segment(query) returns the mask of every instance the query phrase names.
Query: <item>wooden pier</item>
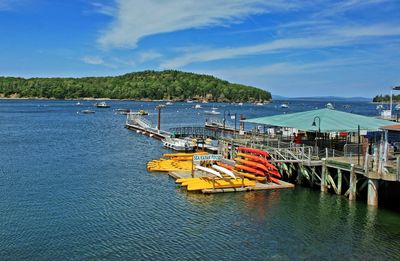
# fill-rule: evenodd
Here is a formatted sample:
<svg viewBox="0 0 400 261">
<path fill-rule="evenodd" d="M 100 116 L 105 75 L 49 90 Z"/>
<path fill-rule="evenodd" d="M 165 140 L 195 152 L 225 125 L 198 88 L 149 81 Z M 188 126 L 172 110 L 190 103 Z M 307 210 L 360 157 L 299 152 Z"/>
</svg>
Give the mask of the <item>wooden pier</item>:
<svg viewBox="0 0 400 261">
<path fill-rule="evenodd" d="M 338 195 L 342 195 L 349 198 L 349 200 L 354 200 L 362 193 L 366 193 L 368 205 L 374 206 L 378 206 L 379 184 L 383 185 L 386 182 L 400 182 L 400 156 L 396 160 L 388 161 L 380 160 L 378 156 L 364 155 L 344 155 L 343 152 L 326 149 L 320 153 L 315 147 L 283 142 L 276 139 L 270 139 L 258 136 L 234 139 L 220 138 L 222 154 L 227 158 L 235 153 L 233 149 L 236 146 L 245 146 L 264 150 L 268 152 L 271 157 L 270 162 L 275 163 L 288 178 L 293 175 L 297 176 L 296 181 L 300 184 L 307 183 L 312 187 L 319 186 L 322 192 L 326 192 L 330 191 Z"/>
</svg>

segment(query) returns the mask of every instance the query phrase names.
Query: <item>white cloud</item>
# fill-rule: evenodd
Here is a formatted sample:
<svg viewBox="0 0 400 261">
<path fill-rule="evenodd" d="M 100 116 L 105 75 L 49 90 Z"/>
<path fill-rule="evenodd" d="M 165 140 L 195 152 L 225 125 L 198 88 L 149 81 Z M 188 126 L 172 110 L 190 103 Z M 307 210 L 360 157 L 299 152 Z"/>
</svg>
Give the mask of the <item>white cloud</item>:
<svg viewBox="0 0 400 261">
<path fill-rule="evenodd" d="M 321 48 L 347 46 L 351 44 L 366 44 L 370 38 L 386 36 L 396 36 L 400 35 L 400 26 L 392 25 L 374 25 L 370 26 L 358 26 L 339 28 L 324 32 L 317 37 L 308 36 L 296 38 L 292 38 L 280 39 L 264 43 L 254 45 L 239 47 L 227 47 L 204 50 L 204 51 L 185 53 L 182 55 L 164 62 L 161 65 L 162 68 L 180 68 L 192 63 L 199 62 L 205 62 L 226 59 L 230 59 L 248 55 L 255 55 L 283 51 L 300 49 Z"/>
<path fill-rule="evenodd" d="M 250 15 L 259 14 L 276 10 L 285 10 L 297 7 L 296 1 L 286 0 L 272 0 L 268 1 L 262 0 L 172 0 L 165 1 L 153 0 L 142 1 L 141 0 L 119 0 L 114 22 L 102 34 L 98 40 L 101 46 L 106 48 L 119 47 L 135 48 L 140 39 L 147 36 L 157 34 L 171 32 L 188 29 L 212 26 L 221 26 L 239 22 Z"/>
<path fill-rule="evenodd" d="M 97 65 L 99 65 L 104 64 L 104 60 L 100 57 L 96 56 L 86 56 L 82 58 L 82 61 L 88 64 Z"/>
<path fill-rule="evenodd" d="M 139 62 L 142 63 L 149 61 L 158 59 L 164 56 L 160 53 L 155 51 L 147 51 L 139 54 Z"/>
<path fill-rule="evenodd" d="M 101 14 L 108 15 L 108 16 L 112 16 L 116 15 L 117 11 L 114 7 L 97 2 L 93 2 L 92 5 L 95 9 L 95 11 Z"/>
</svg>

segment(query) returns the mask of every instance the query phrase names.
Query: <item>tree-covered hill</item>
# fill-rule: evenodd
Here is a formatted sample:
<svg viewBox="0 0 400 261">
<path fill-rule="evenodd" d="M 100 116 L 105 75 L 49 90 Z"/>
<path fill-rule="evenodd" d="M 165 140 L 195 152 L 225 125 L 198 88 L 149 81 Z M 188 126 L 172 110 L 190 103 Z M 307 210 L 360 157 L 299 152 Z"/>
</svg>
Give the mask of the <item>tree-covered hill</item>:
<svg viewBox="0 0 400 261">
<path fill-rule="evenodd" d="M 147 71 L 131 73 L 119 76 L 111 77 L 58 78 L 32 78 L 28 79 L 12 77 L 0 77 L 0 95 L 4 97 L 31 97 L 64 99 L 73 98 L 84 98 L 88 97 L 97 98 L 128 99 L 150 99 L 154 100 L 163 99 L 179 100 L 192 99 L 215 101 L 266 101 L 271 99 L 271 93 L 254 87 L 230 83 L 212 76 L 169 70 L 166 71 Z"/>
<path fill-rule="evenodd" d="M 378 95 L 373 98 L 373 102 L 389 102 L 390 100 L 390 95 L 386 94 L 388 95 L 384 95 L 380 94 L 382 95 Z M 392 98 L 393 102 L 400 102 L 400 95 L 393 95 Z"/>
</svg>

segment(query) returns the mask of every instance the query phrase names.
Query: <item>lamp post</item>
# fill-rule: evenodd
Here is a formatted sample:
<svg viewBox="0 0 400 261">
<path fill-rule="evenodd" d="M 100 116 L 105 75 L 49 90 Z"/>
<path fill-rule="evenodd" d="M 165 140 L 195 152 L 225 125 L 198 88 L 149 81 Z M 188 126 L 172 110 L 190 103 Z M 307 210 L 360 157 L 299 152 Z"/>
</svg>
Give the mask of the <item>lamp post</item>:
<svg viewBox="0 0 400 261">
<path fill-rule="evenodd" d="M 320 128 L 321 120 L 319 116 L 315 116 L 313 120 L 312 126 L 316 127 L 316 119 L 318 119 L 318 131 L 315 139 L 316 143 L 316 148 L 318 144 L 317 143 L 317 136 L 318 136 L 320 132 Z"/>
</svg>

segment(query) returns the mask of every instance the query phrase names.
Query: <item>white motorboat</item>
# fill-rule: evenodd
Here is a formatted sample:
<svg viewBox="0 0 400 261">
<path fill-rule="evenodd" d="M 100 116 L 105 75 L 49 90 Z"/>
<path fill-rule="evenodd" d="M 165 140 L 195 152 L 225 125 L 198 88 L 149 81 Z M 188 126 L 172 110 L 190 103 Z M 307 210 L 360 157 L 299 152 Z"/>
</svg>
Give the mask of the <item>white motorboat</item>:
<svg viewBox="0 0 400 261">
<path fill-rule="evenodd" d="M 172 149 L 176 151 L 193 151 L 195 147 L 195 144 L 192 143 L 191 140 L 175 138 L 167 138 L 163 140 L 163 145 L 164 147 Z"/>
<path fill-rule="evenodd" d="M 334 110 L 335 109 L 332 103 L 328 103 L 325 105 L 327 109 L 331 109 Z"/>
<path fill-rule="evenodd" d="M 165 106 L 166 105 L 173 105 L 173 103 L 171 102 L 166 102 Z"/>
<path fill-rule="evenodd" d="M 200 104 L 197 104 L 193 107 L 196 109 L 201 109 L 202 108 Z"/>
<path fill-rule="evenodd" d="M 289 108 L 289 107 L 288 103 L 283 103 L 279 106 L 282 108 Z"/>
<path fill-rule="evenodd" d="M 240 106 L 243 106 L 243 103 L 241 102 L 237 104 Z"/>
<path fill-rule="evenodd" d="M 257 102 L 256 105 L 259 106 L 263 106 L 264 104 L 265 103 Z"/>
<path fill-rule="evenodd" d="M 110 108 L 110 104 L 109 106 L 106 102 L 102 101 L 103 102 L 99 102 L 94 105 L 98 108 Z"/>
<path fill-rule="evenodd" d="M 205 111 L 205 114 L 216 115 L 218 115 L 222 113 L 216 110 L 219 109 L 214 107 L 213 107 L 211 111 Z"/>
<path fill-rule="evenodd" d="M 376 106 L 376 110 L 383 110 L 384 108 L 385 107 L 381 104 L 380 104 Z M 397 106 L 396 105 L 396 107 L 397 107 Z"/>
</svg>

